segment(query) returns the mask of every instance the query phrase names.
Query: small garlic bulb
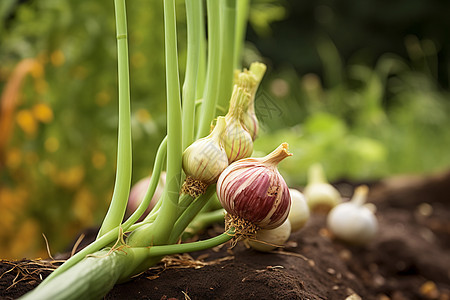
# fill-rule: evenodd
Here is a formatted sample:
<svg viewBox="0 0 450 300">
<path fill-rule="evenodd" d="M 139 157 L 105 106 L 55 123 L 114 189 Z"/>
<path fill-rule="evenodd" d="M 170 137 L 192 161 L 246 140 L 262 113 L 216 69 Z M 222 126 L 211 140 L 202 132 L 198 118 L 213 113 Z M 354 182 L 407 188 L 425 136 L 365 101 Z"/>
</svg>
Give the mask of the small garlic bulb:
<svg viewBox="0 0 450 300">
<path fill-rule="evenodd" d="M 341 196 L 338 190 L 328 183 L 325 176 L 322 166 L 319 164 L 314 164 L 309 168 L 308 177 L 308 182 L 303 192 L 309 207 L 312 212 L 327 212 L 335 206 L 341 202 Z"/>
<path fill-rule="evenodd" d="M 191 144 L 183 153 L 182 161 L 183 169 L 187 176 L 186 182 L 183 186 L 183 193 L 191 193 L 190 185 L 197 190 L 191 195 L 195 197 L 202 193 L 207 186 L 217 181 L 220 174 L 228 165 L 228 158 L 226 153 L 222 146 L 222 136 L 226 126 L 225 117 L 218 117 L 216 126 L 208 136 L 200 139 Z"/>
<path fill-rule="evenodd" d="M 289 189 L 291 197 L 291 207 L 290 212 L 288 218 L 291 224 L 291 231 L 294 232 L 300 230 L 306 223 L 310 216 L 310 211 L 305 198 L 303 194 L 297 190 L 293 188 Z"/>
<path fill-rule="evenodd" d="M 250 99 L 250 94 L 244 91 L 246 90 L 235 85 L 230 103 L 230 110 L 225 117 L 226 123 L 226 127 L 222 136 L 223 145 L 230 163 L 231 163 L 240 159 L 248 157 L 253 153 L 253 143 L 252 138 L 248 132 L 243 127 L 241 122 L 242 122 L 243 113 L 247 110 Z"/>
<path fill-rule="evenodd" d="M 263 252 L 268 252 L 282 246 L 286 243 L 290 236 L 291 232 L 291 224 L 288 218 L 284 223 L 278 227 L 273 229 L 263 229 L 258 231 L 254 239 L 248 241 L 248 244 L 254 249 Z"/>
<path fill-rule="evenodd" d="M 283 178 L 279 173 L 276 166 L 285 158 L 292 155 L 287 151 L 288 145 L 284 143 L 268 155 L 262 158 L 252 158 L 242 159 L 229 165 L 222 173 L 219 178 L 217 184 L 217 194 L 220 202 L 228 213 L 227 228 L 231 226 L 236 228 L 236 234 L 241 234 L 239 227 L 243 223 L 243 230 L 248 230 L 253 233 L 260 229 L 272 229 L 278 227 L 285 221 L 288 216 L 290 207 L 290 196 L 288 187 Z"/>
<path fill-rule="evenodd" d="M 360 245 L 370 242 L 375 236 L 377 231 L 378 225 L 377 219 L 372 211 L 373 207 L 369 204 L 364 204 L 366 200 L 368 192 L 368 186 L 359 186 L 355 191 L 351 201 L 349 202 L 339 204 L 331 210 L 327 218 L 327 226 L 336 238 L 337 238 L 352 244 Z"/>
</svg>

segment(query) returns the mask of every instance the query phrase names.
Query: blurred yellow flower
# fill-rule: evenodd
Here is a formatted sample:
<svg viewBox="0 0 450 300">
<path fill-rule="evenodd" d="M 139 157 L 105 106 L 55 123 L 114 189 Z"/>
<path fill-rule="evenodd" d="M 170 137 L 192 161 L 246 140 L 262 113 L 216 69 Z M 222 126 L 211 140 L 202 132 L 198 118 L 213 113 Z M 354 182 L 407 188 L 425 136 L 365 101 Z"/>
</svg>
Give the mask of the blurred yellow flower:
<svg viewBox="0 0 450 300">
<path fill-rule="evenodd" d="M 106 162 L 106 157 L 104 153 L 97 151 L 96 151 L 92 154 L 92 158 L 91 158 L 93 166 L 97 169 L 99 169 L 103 168 Z"/>
<path fill-rule="evenodd" d="M 43 103 L 39 103 L 35 105 L 34 105 L 32 109 L 33 115 L 36 119 L 44 123 L 48 123 L 52 121 L 53 119 L 53 112 L 51 108 L 47 104 Z"/>
<path fill-rule="evenodd" d="M 31 76 L 36 79 L 41 78 L 43 77 L 44 73 L 44 68 L 42 64 L 40 62 L 36 61 L 35 61 L 30 71 Z"/>
<path fill-rule="evenodd" d="M 51 63 L 55 66 L 59 66 L 63 64 L 65 62 L 65 58 L 64 53 L 60 50 L 55 50 L 55 51 L 51 53 L 50 58 Z"/>
<path fill-rule="evenodd" d="M 31 136 L 35 134 L 37 130 L 37 123 L 31 111 L 27 110 L 21 110 L 17 113 L 16 118 L 16 120 L 19 126 L 26 134 Z"/>
<path fill-rule="evenodd" d="M 7 168 L 11 169 L 15 169 L 19 167 L 22 161 L 22 154 L 19 148 L 13 148 L 9 150 L 8 150 L 6 154 L 6 159 L 5 163 Z"/>
<path fill-rule="evenodd" d="M 91 226 L 94 222 L 93 213 L 95 204 L 94 197 L 91 191 L 87 187 L 83 187 L 76 193 L 73 205 L 73 212 L 79 221 L 85 226 Z"/>
<path fill-rule="evenodd" d="M 41 236 L 40 233 L 40 227 L 38 223 L 34 219 L 28 218 L 15 230 L 14 238 L 10 245 L 10 253 L 13 255 L 17 255 L 19 253 L 28 257 L 35 254 L 36 248 L 38 247 L 37 243 Z"/>
<path fill-rule="evenodd" d="M 84 178 L 85 172 L 83 166 L 74 166 L 67 170 L 61 171 L 60 171 L 55 175 L 53 177 L 54 182 L 63 187 L 70 189 L 73 189 L 78 188 Z"/>
</svg>

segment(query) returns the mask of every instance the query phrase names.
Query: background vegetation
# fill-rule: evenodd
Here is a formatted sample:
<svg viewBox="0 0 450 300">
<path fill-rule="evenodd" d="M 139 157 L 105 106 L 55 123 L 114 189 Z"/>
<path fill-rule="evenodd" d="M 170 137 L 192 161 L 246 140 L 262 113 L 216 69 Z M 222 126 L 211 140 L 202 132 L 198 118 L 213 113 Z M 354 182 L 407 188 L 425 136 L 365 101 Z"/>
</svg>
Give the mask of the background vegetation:
<svg viewBox="0 0 450 300">
<path fill-rule="evenodd" d="M 294 156 L 280 167 L 290 185 L 301 187 L 305 182 L 305 173 L 310 164 L 322 161 L 330 179 L 370 180 L 401 173 L 427 173 L 447 169 L 450 165 L 450 106 L 448 86 L 450 25 L 444 14 L 450 6 L 446 1 L 413 0 L 391 3 L 372 0 L 363 1 L 319 2 L 255 0 L 252 5 L 244 65 L 254 60 L 262 60 L 270 66 L 256 100 L 256 109 L 264 132 L 255 144 L 258 156 L 267 153 L 283 141 L 288 141 Z M 78 0 L 17 1 L 8 0 L 0 2 L 0 213 L 0 258 L 46 257 L 45 243 L 40 233 L 45 233 L 53 252 L 63 251 L 82 229 L 98 225 L 110 200 L 114 179 L 117 132 L 116 52 L 113 2 Z M 134 0 L 128 3 L 131 75 L 133 142 L 133 183 L 150 173 L 156 148 L 165 133 L 165 107 L 162 8 L 161 1 Z M 183 74 L 185 36 L 183 3 L 179 0 L 179 39 L 181 70 Z"/>
</svg>

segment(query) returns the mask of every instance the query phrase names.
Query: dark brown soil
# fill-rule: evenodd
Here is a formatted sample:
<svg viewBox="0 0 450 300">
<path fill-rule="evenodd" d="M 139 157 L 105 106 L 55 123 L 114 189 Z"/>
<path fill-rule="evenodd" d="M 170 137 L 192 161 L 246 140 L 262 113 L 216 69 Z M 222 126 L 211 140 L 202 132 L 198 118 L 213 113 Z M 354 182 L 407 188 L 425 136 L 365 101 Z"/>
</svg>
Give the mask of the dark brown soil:
<svg viewBox="0 0 450 300">
<path fill-rule="evenodd" d="M 292 235 L 286 247 L 273 253 L 260 253 L 239 244 L 230 251 L 229 245 L 197 253 L 172 257 L 129 282 L 118 285 L 107 295 L 107 299 L 344 299 L 352 294 L 354 299 L 402 300 L 406 299 L 450 299 L 450 172 L 425 178 L 419 177 L 400 177 L 372 184 L 369 201 L 376 204 L 380 229 L 377 238 L 367 247 L 348 246 L 333 239 L 325 227 L 325 216 L 313 215 L 305 228 Z M 40 262 L 28 263 L 1 261 L 0 269 L 0 299 L 15 299 L 37 285 L 50 271 L 51 267 Z M 355 184 L 342 182 L 337 185 L 344 195 L 349 196 Z M 219 232 L 220 228 L 209 229 L 209 236 Z"/>
</svg>

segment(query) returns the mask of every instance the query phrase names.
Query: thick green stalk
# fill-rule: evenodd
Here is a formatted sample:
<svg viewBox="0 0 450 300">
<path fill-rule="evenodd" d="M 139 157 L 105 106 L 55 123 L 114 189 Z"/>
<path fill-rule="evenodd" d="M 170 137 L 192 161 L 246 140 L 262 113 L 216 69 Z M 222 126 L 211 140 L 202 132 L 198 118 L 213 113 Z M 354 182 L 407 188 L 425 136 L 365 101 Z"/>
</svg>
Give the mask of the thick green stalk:
<svg viewBox="0 0 450 300">
<path fill-rule="evenodd" d="M 242 65 L 241 65 L 243 45 L 244 44 L 248 18 L 250 4 L 250 0 L 239 0 L 238 2 L 237 11 L 235 37 L 235 43 L 234 48 L 235 46 L 234 67 L 237 69 L 242 69 Z"/>
<path fill-rule="evenodd" d="M 99 237 L 114 228 L 119 226 L 123 219 L 130 190 L 132 167 L 131 121 L 130 120 L 130 100 L 129 77 L 128 52 L 127 35 L 126 12 L 125 0 L 115 0 L 116 25 L 117 35 L 118 67 L 119 103 L 118 145 L 117 162 L 116 177 L 113 195 L 109 208 L 98 234 Z"/>
<path fill-rule="evenodd" d="M 217 223 L 224 222 L 225 210 L 223 208 L 212 211 L 205 212 L 203 213 L 199 213 L 194 219 L 186 228 L 182 236 L 182 240 L 186 240 L 186 239 L 191 237 L 203 230 L 212 224 Z"/>
<path fill-rule="evenodd" d="M 143 200 L 135 211 L 123 224 L 122 227 L 125 231 L 138 220 L 142 215 L 148 207 L 159 183 L 161 172 L 163 167 L 163 163 L 167 154 L 167 137 L 165 137 L 158 148 L 153 169 L 153 173 L 150 180 L 149 186 Z M 156 211 L 156 205 L 155 208 Z"/>
<path fill-rule="evenodd" d="M 183 125 L 182 129 L 183 131 L 183 149 L 185 149 L 193 142 L 194 136 L 195 104 L 198 72 L 200 59 L 199 54 L 201 47 L 201 37 L 200 33 L 202 29 L 201 27 L 202 11 L 202 1 L 194 0 L 186 0 L 187 30 L 187 59 L 185 80 L 183 86 L 183 117 L 182 121 Z"/>
<path fill-rule="evenodd" d="M 149 248 L 149 254 L 152 256 L 168 255 L 180 253 L 185 253 L 204 250 L 220 245 L 227 242 L 227 241 L 231 240 L 234 235 L 234 230 L 233 228 L 218 236 L 209 239 L 196 242 L 181 244 L 169 245 L 155 246 Z"/>
<path fill-rule="evenodd" d="M 217 0 L 207 0 L 208 28 L 208 54 L 207 71 L 205 87 L 203 95 L 203 101 L 200 110 L 200 116 L 198 130 L 196 136 L 196 140 L 209 134 L 211 123 L 215 116 L 217 101 L 218 103 L 218 84 L 221 60 L 220 62 L 220 46 L 220 2 Z"/>
<path fill-rule="evenodd" d="M 204 8 L 203 1 L 198 1 L 200 5 L 200 12 L 201 16 L 199 20 L 200 22 L 200 28 L 197 34 L 199 35 L 200 43 L 200 48 L 198 53 L 199 61 L 197 81 L 196 92 L 196 100 L 204 98 L 203 97 L 205 83 L 206 71 L 206 42 L 205 25 L 203 15 Z"/>
<path fill-rule="evenodd" d="M 209 186 L 205 193 L 200 196 L 192 203 L 187 207 L 178 219 L 174 225 L 169 239 L 169 243 L 175 243 L 179 238 L 182 233 L 189 224 L 195 217 L 205 205 L 214 193 L 215 192 L 216 184 Z"/>
<path fill-rule="evenodd" d="M 162 256 L 203 250 L 220 245 L 230 240 L 234 234 L 234 230 L 230 229 L 229 231 L 213 238 L 192 243 L 134 248 L 123 246 L 116 249 L 104 249 L 89 256 L 65 273 L 54 280 L 49 284 L 39 286 L 21 298 L 22 300 L 31 299 L 73 300 L 82 299 L 101 299 L 113 288 L 114 284 L 128 280 L 132 276 L 139 273 L 142 269 L 141 264 L 151 262 L 156 263 Z"/>
<path fill-rule="evenodd" d="M 236 0 L 221 0 L 221 10 L 220 27 L 221 47 L 219 79 L 217 84 L 219 85 L 218 92 L 219 98 L 217 104 L 226 109 L 228 106 L 231 95 L 233 83 L 235 46 L 236 10 Z"/>
<path fill-rule="evenodd" d="M 163 163 L 166 155 L 167 143 L 167 138 L 164 138 L 159 147 L 156 156 L 153 169 L 154 170 L 152 178 L 146 195 L 136 211 L 122 224 L 121 228 L 122 232 L 126 232 L 129 229 L 136 229 L 140 226 L 131 227 L 139 218 L 148 206 L 157 186 Z M 41 284 L 42 285 L 46 284 L 49 280 L 65 271 L 90 254 L 110 244 L 118 239 L 120 231 L 118 227 L 117 227 L 103 235 L 94 242 L 87 246 L 70 258 L 62 265 L 50 274 Z"/>
<path fill-rule="evenodd" d="M 181 186 L 180 182 L 182 161 L 182 148 L 181 111 L 180 86 L 179 78 L 176 27 L 176 23 L 175 0 L 164 0 L 164 18 L 165 40 L 166 83 L 167 109 L 167 155 L 166 184 L 163 195 L 161 199 L 161 206 L 157 216 L 153 224 L 145 225 L 133 232 L 133 238 L 135 245 L 146 245 L 144 246 L 163 244 L 167 243 L 172 227 L 177 218 L 179 191 Z"/>
</svg>

